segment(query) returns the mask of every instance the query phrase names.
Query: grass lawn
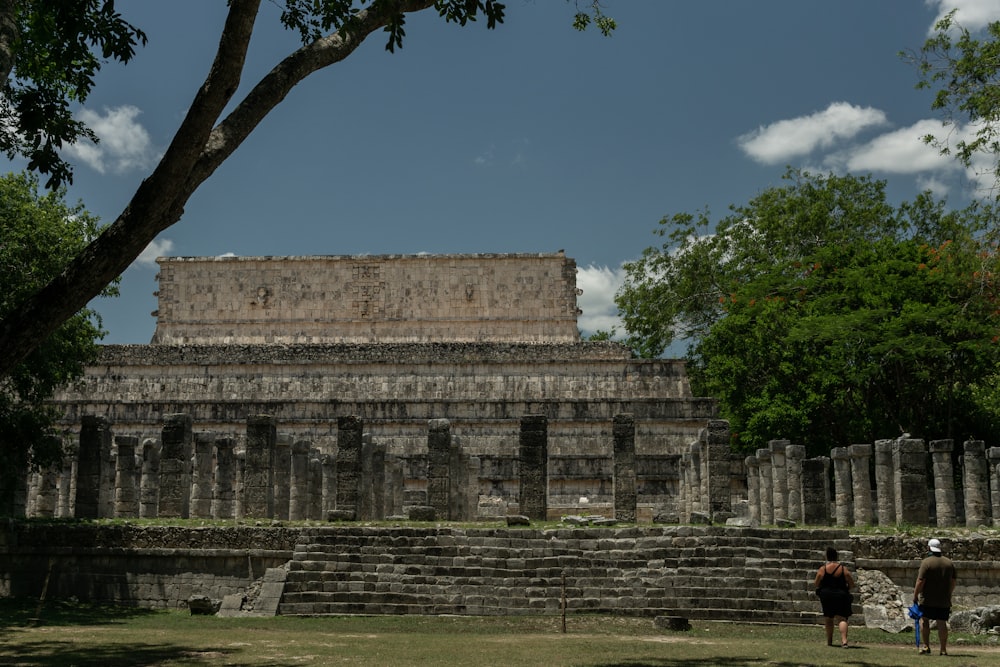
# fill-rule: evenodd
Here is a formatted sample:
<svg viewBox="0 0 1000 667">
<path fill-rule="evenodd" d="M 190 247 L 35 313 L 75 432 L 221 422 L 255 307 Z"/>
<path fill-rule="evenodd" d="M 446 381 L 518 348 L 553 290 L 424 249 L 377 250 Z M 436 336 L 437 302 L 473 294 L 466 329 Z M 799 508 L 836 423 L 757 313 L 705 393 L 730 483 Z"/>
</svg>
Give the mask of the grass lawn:
<svg viewBox="0 0 1000 667">
<path fill-rule="evenodd" d="M 758 666 L 785 667 L 804 665 L 949 665 L 966 667 L 1000 665 L 1000 649 L 985 637 L 952 633 L 949 657 L 917 656 L 912 632 L 895 635 L 863 628 L 851 628 L 852 649 L 826 647 L 822 626 L 776 626 L 694 622 L 690 632 L 672 632 L 656 628 L 651 619 L 572 615 L 567 618 L 565 634 L 559 617 L 407 617 L 230 618 L 191 616 L 184 610 L 158 611 L 95 606 L 48 601 L 40 611 L 36 601 L 0 600 L 0 665 L 106 667 L 145 665 L 264 665 L 280 667 L 307 665 L 528 665 L 602 667 Z"/>
</svg>

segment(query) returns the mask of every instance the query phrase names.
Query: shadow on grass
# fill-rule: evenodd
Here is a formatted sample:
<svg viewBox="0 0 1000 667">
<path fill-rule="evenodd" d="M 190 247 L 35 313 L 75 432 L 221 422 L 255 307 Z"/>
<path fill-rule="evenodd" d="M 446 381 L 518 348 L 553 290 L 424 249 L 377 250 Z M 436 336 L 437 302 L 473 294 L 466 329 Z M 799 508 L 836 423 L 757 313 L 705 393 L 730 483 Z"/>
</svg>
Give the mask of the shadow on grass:
<svg viewBox="0 0 1000 667">
<path fill-rule="evenodd" d="M 40 605 L 37 600 L 26 598 L 2 598 L 0 602 L 0 636 L 6 630 L 18 627 L 92 625 L 114 624 L 127 619 L 155 614 L 155 610 L 140 608 L 76 602 L 67 600 L 49 600 Z"/>
<path fill-rule="evenodd" d="M 721 664 L 731 667 L 761 667 L 765 665 L 769 667 L 802 667 L 804 663 L 800 661 L 785 661 L 764 657 L 726 657 L 721 663 L 719 657 L 714 656 L 703 658 L 694 658 L 686 657 L 674 659 L 668 658 L 663 658 L 652 660 L 617 662 L 597 665 L 594 667 L 717 667 Z M 869 663 L 865 661 L 847 660 L 843 664 L 855 667 L 880 667 L 885 663 Z"/>
<path fill-rule="evenodd" d="M 217 664 L 232 653 L 227 650 L 208 650 L 176 645 L 147 645 L 139 644 L 117 645 L 88 645 L 84 647 L 77 644 L 48 640 L 44 642 L 21 643 L 17 645 L 16 655 L 6 653 L 4 647 L 0 644 L 0 664 L 11 664 L 4 661 L 8 656 L 15 658 L 18 667 L 64 667 L 69 664 L 78 667 L 130 667 L 138 665 L 179 664 L 200 666 Z M 279 663 L 269 663 L 280 667 Z"/>
</svg>

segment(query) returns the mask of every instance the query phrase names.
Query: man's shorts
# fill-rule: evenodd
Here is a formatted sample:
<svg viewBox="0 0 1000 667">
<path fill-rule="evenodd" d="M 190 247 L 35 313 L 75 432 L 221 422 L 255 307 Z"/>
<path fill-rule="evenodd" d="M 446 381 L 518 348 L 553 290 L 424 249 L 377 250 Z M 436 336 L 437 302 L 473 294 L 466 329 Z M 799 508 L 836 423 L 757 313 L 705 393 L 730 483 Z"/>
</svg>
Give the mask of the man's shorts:
<svg viewBox="0 0 1000 667">
<path fill-rule="evenodd" d="M 950 615 L 950 608 L 926 606 L 924 604 L 919 606 L 923 618 L 934 620 L 940 620 L 947 621 Z"/>
</svg>

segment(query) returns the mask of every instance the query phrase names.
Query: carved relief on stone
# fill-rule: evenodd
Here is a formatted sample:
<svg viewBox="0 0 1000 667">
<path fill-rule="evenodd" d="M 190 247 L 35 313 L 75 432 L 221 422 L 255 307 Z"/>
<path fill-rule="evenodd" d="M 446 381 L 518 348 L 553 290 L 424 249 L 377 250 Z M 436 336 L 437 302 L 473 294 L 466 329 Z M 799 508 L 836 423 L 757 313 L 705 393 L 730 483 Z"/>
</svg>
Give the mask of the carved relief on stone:
<svg viewBox="0 0 1000 667">
<path fill-rule="evenodd" d="M 353 280 L 350 286 L 352 297 L 351 305 L 355 316 L 360 319 L 380 319 L 384 317 L 385 283 L 380 280 L 381 272 L 381 264 L 355 264 L 352 270 Z"/>
</svg>

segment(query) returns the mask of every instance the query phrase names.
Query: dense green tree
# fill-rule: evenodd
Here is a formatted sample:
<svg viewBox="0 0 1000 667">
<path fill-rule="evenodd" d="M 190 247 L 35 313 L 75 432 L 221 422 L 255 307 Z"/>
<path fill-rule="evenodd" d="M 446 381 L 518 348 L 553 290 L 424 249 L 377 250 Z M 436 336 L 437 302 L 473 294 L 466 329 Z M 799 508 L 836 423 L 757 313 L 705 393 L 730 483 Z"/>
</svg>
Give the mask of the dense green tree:
<svg viewBox="0 0 1000 667">
<path fill-rule="evenodd" d="M 129 266 L 158 234 L 180 220 L 186 202 L 298 83 L 311 74 L 347 59 L 363 41 L 377 31 L 388 33 L 387 49 L 395 50 L 403 43 L 405 18 L 413 12 L 434 11 L 446 22 L 464 25 L 485 16 L 487 27 L 493 27 L 504 20 L 505 5 L 493 0 L 283 0 L 282 21 L 286 27 L 300 31 L 304 44 L 279 62 L 253 86 L 242 100 L 234 103 L 261 0 L 231 0 L 213 64 L 158 166 L 141 184 L 121 214 L 46 285 L 31 292 L 0 319 L 0 377 L 8 374 L 32 349 L 88 303 Z M 615 27 L 613 19 L 602 13 L 600 0 L 574 1 L 574 28 L 586 29 L 591 23 L 607 35 Z M 4 28 L 2 7 L 4 0 L 0 0 L 0 32 Z M 71 4 L 40 2 L 36 6 Z M 19 41 L 13 40 L 16 60 Z"/>
<path fill-rule="evenodd" d="M 646 355 L 659 355 L 677 337 L 689 338 L 689 372 L 696 392 L 717 397 L 742 449 L 757 449 L 773 438 L 787 438 L 806 445 L 812 453 L 907 432 L 929 438 L 1000 435 L 975 393 L 978 385 L 995 374 L 1000 323 L 994 274 L 997 262 L 994 209 L 980 205 L 952 213 L 926 193 L 895 208 L 886 202 L 883 182 L 855 176 L 815 176 L 791 170 L 787 185 L 767 190 L 713 225 L 708 215 L 682 214 L 662 220 L 659 232 L 668 239 L 662 246 L 647 249 L 640 260 L 626 265 L 626 281 L 616 298 L 632 345 Z"/>
<path fill-rule="evenodd" d="M 60 157 L 58 150 L 65 144 L 84 138 L 97 141 L 93 131 L 73 116 L 73 105 L 85 102 L 94 84 L 94 78 L 105 60 L 115 60 L 126 64 L 134 55 L 136 47 L 146 41 L 144 33 L 124 20 L 116 10 L 114 0 L 76 0 L 72 2 L 54 2 L 50 0 L 0 0 L 0 80 L 3 86 L 0 97 L 0 148 L 10 157 L 22 155 L 28 158 L 28 168 L 49 176 L 49 186 L 54 187 L 72 178 L 71 166 Z"/>
<path fill-rule="evenodd" d="M 991 22 L 983 32 L 983 36 L 980 40 L 955 20 L 955 10 L 936 23 L 934 35 L 928 38 L 919 53 L 903 53 L 904 57 L 918 66 L 921 76 L 917 87 L 936 90 L 932 108 L 941 112 L 949 129 L 941 136 L 927 135 L 925 141 L 940 148 L 943 154 L 952 154 L 967 167 L 975 167 L 975 157 L 982 154 L 990 158 L 996 183 L 1000 184 L 1000 21 Z M 966 128 L 972 128 L 972 133 L 966 136 Z M 1000 196 L 1000 190 L 994 189 L 994 194 Z"/>
<path fill-rule="evenodd" d="M 56 414 L 46 403 L 56 388 L 82 375 L 84 366 L 95 359 L 98 339 L 103 335 L 97 314 L 85 309 L 69 318 L 49 336 L 38 342 L 30 354 L 5 377 L 0 378 L 0 507 L 11 499 L 1 497 L 12 489 L 12 475 L 30 465 L 49 465 L 61 454 L 57 441 L 44 437 L 51 433 Z M 78 204 L 73 206 L 66 204 L 64 188 L 40 195 L 37 176 L 10 174 L 0 178 L 0 317 L 27 295 L 45 284 L 61 271 L 99 232 L 98 220 Z M 114 285 L 104 289 L 104 294 L 114 294 Z"/>
</svg>

